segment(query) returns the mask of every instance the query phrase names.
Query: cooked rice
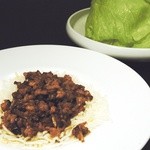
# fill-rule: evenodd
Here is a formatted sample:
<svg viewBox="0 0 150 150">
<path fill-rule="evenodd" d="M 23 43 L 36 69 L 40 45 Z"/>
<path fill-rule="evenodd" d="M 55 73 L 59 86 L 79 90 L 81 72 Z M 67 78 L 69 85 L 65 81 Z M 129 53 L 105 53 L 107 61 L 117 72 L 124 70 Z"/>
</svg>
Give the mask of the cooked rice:
<svg viewBox="0 0 150 150">
<path fill-rule="evenodd" d="M 87 123 L 86 125 L 89 129 L 91 131 L 104 122 L 108 120 L 109 117 L 108 112 L 108 107 L 107 102 L 105 98 L 98 94 L 98 92 L 94 92 L 91 90 L 92 86 L 86 86 L 85 84 L 81 83 L 80 84 L 84 85 L 86 89 L 88 89 L 93 96 L 93 100 L 86 103 L 86 107 L 85 111 L 80 113 L 75 117 L 71 120 L 71 126 L 67 127 L 63 133 L 62 131 L 60 138 L 56 137 L 55 138 L 51 138 L 50 134 L 46 131 L 45 131 L 41 133 L 39 132 L 36 136 L 31 139 L 24 137 L 20 135 L 17 136 L 13 134 L 8 130 L 4 127 L 2 128 L 4 129 L 0 129 L 0 142 L 11 144 L 9 143 L 20 144 L 23 146 L 33 147 L 38 148 L 48 144 L 48 146 L 53 147 L 59 146 L 69 142 L 74 142 L 78 140 L 72 137 L 72 129 L 77 125 L 81 123 L 86 121 Z M 24 76 L 21 74 L 16 74 L 6 80 L 0 81 L 0 104 L 2 103 L 4 99 L 10 99 L 11 101 L 12 97 L 11 95 L 16 89 L 16 85 L 13 84 L 14 81 L 18 81 L 22 82 L 24 80 Z M 79 83 L 78 80 L 71 75 L 72 78 L 75 83 Z M 3 113 L 0 107 L 0 123 L 2 122 L 1 117 Z M 91 87 L 90 89 L 86 87 Z"/>
</svg>

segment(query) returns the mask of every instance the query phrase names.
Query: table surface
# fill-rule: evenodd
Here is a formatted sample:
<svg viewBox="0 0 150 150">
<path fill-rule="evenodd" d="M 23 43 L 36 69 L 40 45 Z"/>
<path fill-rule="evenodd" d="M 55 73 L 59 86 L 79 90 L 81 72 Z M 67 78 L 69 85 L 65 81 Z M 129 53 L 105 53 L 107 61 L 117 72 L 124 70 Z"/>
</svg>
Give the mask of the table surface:
<svg viewBox="0 0 150 150">
<path fill-rule="evenodd" d="M 66 26 L 66 22 L 69 16 L 73 13 L 79 10 L 90 6 L 90 0 L 33 0 L 12 0 L 14 1 L 6 0 L 0 0 L 0 50 L 13 47 L 20 46 L 28 45 L 43 44 L 56 44 L 63 45 L 78 46 L 72 42 L 67 35 L 65 28 Z M 145 81 L 150 85 L 150 61 L 139 61 L 123 60 L 119 59 L 121 61 L 129 66 L 142 76 Z M 142 150 L 150 150 L 150 141 L 149 141 Z"/>
</svg>

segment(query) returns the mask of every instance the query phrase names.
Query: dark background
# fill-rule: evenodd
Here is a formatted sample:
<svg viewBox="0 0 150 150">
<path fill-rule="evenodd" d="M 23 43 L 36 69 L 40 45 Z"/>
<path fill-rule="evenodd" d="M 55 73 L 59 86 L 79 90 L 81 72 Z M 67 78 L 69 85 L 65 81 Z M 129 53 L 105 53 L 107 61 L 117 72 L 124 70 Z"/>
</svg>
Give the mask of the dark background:
<svg viewBox="0 0 150 150">
<path fill-rule="evenodd" d="M 69 39 L 67 35 L 65 30 L 66 22 L 69 16 L 73 13 L 78 10 L 89 6 L 90 4 L 90 0 L 77 0 L 73 1 L 69 0 L 0 0 L 0 49 L 17 46 L 23 45 L 38 44 L 54 44 L 73 45 L 73 44 Z"/>
<path fill-rule="evenodd" d="M 66 22 L 69 16 L 73 13 L 79 10 L 90 6 L 90 0 L 34 0 L 0 0 L 0 50 L 13 47 L 20 46 L 38 44 L 53 44 L 66 45 L 77 46 L 69 38 L 66 33 Z M 123 62 L 129 66 L 142 76 L 146 82 L 150 85 L 150 61 L 139 61 L 123 60 L 119 60 Z M 148 142 L 146 146 L 142 150 L 150 150 L 150 142 Z"/>
</svg>

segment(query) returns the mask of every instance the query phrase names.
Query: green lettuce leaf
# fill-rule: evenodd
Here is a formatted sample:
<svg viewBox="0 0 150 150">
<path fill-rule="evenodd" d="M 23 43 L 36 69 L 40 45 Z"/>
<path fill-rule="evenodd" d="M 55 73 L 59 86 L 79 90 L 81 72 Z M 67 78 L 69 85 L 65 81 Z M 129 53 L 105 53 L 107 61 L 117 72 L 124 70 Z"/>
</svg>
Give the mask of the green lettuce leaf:
<svg viewBox="0 0 150 150">
<path fill-rule="evenodd" d="M 150 48 L 150 0 L 92 0 L 89 15 L 86 22 L 85 29 L 85 36 L 94 40 L 114 45 L 116 45 L 128 47 L 133 47 Z"/>
</svg>

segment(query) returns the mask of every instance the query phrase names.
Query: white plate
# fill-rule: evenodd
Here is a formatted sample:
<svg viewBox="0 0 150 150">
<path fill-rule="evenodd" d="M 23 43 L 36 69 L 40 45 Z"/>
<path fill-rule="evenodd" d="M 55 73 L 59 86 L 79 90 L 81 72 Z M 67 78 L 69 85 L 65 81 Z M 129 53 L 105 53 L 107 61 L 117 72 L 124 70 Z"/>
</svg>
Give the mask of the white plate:
<svg viewBox="0 0 150 150">
<path fill-rule="evenodd" d="M 106 44 L 92 40 L 86 37 L 85 36 L 85 24 L 87 17 L 89 13 L 89 8 L 87 8 L 76 12 L 69 17 L 66 25 L 66 29 L 67 33 L 72 40 L 78 45 L 82 47 L 87 48 L 91 50 L 103 53 L 117 58 L 132 59 L 149 59 L 150 61 L 150 48 L 128 48 L 116 46 L 114 46 Z"/>
<path fill-rule="evenodd" d="M 108 101 L 110 117 L 110 122 L 101 126 L 100 126 L 89 135 L 87 137 L 84 143 L 79 142 L 77 143 L 68 144 L 68 145 L 60 148 L 63 150 L 70 149 L 74 150 L 76 149 L 80 150 L 85 149 L 93 149 L 93 144 L 95 150 L 139 150 L 143 147 L 148 140 L 150 133 L 150 89 L 146 82 L 134 71 L 130 68 L 124 64 L 117 60 L 106 55 L 80 48 L 66 46 L 46 45 L 38 45 L 36 46 L 29 46 L 13 48 L 0 51 L 0 80 L 6 79 L 10 77 L 13 73 L 19 72 L 35 70 L 39 69 L 40 70 L 48 69 L 50 71 L 54 71 L 52 70 L 68 73 L 76 76 L 80 81 L 92 86 L 94 90 L 99 91 L 103 95 L 105 95 L 107 101 Z M 1 149 L 6 150 L 14 150 L 18 148 L 10 147 L 6 144 L 7 145 L 0 144 Z"/>
</svg>

